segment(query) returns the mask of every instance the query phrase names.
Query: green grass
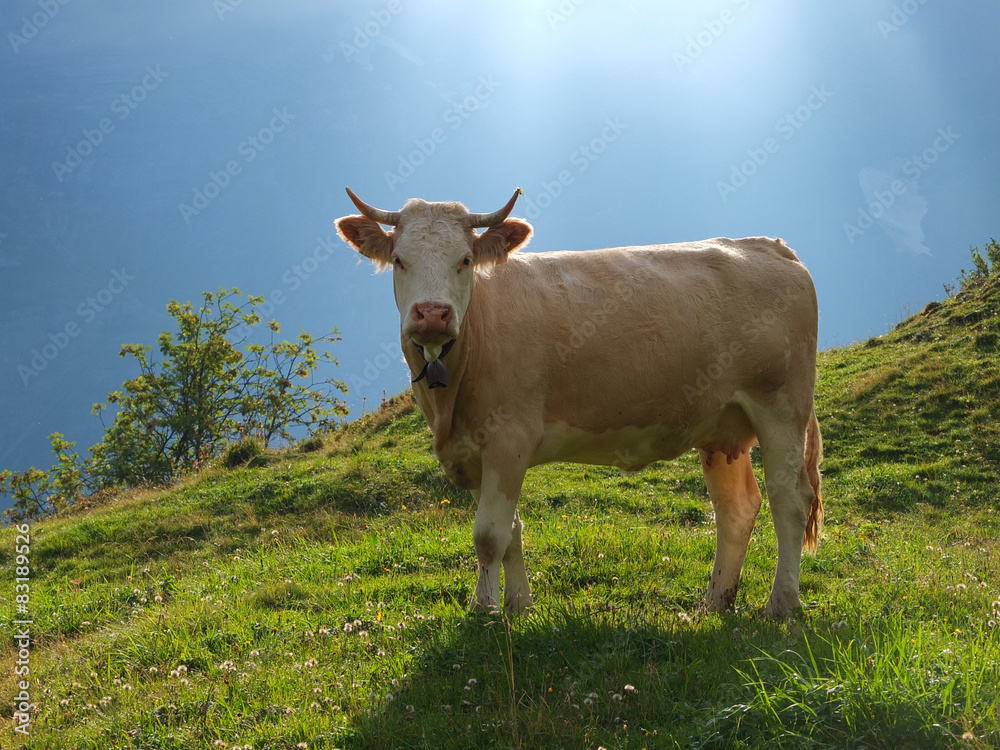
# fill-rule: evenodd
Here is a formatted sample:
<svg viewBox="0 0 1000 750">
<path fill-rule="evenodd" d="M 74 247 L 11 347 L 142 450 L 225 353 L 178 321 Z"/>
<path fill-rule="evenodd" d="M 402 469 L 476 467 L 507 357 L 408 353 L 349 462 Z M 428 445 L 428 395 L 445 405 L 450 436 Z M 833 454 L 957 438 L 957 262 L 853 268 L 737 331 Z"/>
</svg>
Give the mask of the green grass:
<svg viewBox="0 0 1000 750">
<path fill-rule="evenodd" d="M 1000 531 L 996 479 L 1000 465 L 999 286 L 996 279 L 922 311 L 882 337 L 821 355 L 817 410 L 824 433 L 827 522 L 817 556 L 802 563 L 802 613 L 776 622 L 755 614 L 768 595 L 777 549 L 766 506 L 748 552 L 736 613 L 722 616 L 697 611 L 715 550 L 712 516 L 695 454 L 633 474 L 597 467 L 554 465 L 529 471 L 521 503 L 536 611 L 515 621 L 467 613 L 475 579 L 471 497 L 448 483 L 436 463 L 423 419 L 405 396 L 328 439 L 232 469 L 212 468 L 165 492 L 140 491 L 35 524 L 31 530 L 31 697 L 37 708 L 25 748 L 79 750 L 198 748 L 611 748 L 980 748 L 1000 746 Z M 1 591 L 9 613 L 0 624 L 0 695 L 0 749 L 23 745 L 14 729 L 14 529 L 0 531 Z"/>
</svg>

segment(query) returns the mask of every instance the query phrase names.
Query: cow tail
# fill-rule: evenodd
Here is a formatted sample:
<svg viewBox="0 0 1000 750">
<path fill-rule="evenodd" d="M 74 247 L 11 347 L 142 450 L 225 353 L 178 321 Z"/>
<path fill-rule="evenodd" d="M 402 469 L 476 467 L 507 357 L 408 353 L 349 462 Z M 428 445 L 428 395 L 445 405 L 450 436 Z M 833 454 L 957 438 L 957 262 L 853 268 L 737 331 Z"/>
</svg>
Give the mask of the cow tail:
<svg viewBox="0 0 1000 750">
<path fill-rule="evenodd" d="M 803 544 L 804 550 L 810 553 L 815 553 L 818 543 L 818 539 L 823 523 L 824 513 L 821 495 L 821 479 L 819 467 L 822 460 L 822 438 L 817 418 L 813 410 L 807 429 L 805 445 L 805 456 L 808 478 L 814 492 L 813 500 L 809 509 Z"/>
</svg>

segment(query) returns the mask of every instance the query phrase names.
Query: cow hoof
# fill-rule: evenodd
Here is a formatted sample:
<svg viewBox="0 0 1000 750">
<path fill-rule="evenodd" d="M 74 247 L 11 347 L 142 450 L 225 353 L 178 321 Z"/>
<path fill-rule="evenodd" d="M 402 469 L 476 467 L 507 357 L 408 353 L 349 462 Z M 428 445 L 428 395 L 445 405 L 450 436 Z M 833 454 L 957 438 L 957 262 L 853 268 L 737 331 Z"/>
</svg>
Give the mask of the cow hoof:
<svg viewBox="0 0 1000 750">
<path fill-rule="evenodd" d="M 474 601 L 470 608 L 470 613 L 481 615 L 494 615 L 500 613 L 500 607 L 494 602 L 484 602 Z"/>
<path fill-rule="evenodd" d="M 763 617 L 774 619 L 782 619 L 793 615 L 802 610 L 801 603 L 797 596 L 791 601 L 783 602 L 772 597 L 760 612 Z"/>
<path fill-rule="evenodd" d="M 733 612 L 735 608 L 735 603 L 738 590 L 736 586 L 730 588 L 720 594 L 716 591 L 715 587 L 711 586 L 705 597 L 704 607 L 709 612 L 720 613 Z"/>
<path fill-rule="evenodd" d="M 530 597 L 526 599 L 521 597 L 505 601 L 505 611 L 508 617 L 513 618 L 523 614 L 526 614 L 534 609 L 533 601 Z"/>
</svg>

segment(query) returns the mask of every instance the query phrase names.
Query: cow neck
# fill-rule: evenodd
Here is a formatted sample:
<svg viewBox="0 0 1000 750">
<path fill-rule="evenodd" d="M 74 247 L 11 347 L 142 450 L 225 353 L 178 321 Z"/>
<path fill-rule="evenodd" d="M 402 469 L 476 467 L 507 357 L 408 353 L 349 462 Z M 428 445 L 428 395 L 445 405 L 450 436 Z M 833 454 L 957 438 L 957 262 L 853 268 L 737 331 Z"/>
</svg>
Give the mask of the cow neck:
<svg viewBox="0 0 1000 750">
<path fill-rule="evenodd" d="M 468 354 L 465 344 L 467 326 L 464 323 L 446 356 L 446 364 L 448 375 L 448 387 L 430 388 L 425 378 L 411 384 L 416 399 L 430 426 L 435 438 L 435 446 L 442 444 L 451 436 L 456 401 L 468 359 Z M 404 356 L 412 372 L 421 372 L 426 364 L 419 347 L 406 337 L 402 341 Z"/>
</svg>

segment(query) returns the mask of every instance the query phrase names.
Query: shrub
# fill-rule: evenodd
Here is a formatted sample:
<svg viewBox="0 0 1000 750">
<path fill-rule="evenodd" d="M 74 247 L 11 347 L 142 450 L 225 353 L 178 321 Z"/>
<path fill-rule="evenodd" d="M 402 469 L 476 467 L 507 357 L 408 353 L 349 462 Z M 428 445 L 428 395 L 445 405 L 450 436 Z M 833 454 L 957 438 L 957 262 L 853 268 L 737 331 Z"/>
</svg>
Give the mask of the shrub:
<svg viewBox="0 0 1000 750">
<path fill-rule="evenodd" d="M 240 289 L 224 289 L 204 293 L 201 307 L 171 301 L 166 308 L 177 324 L 177 331 L 159 334 L 156 359 L 151 346 L 126 343 L 118 356 L 131 356 L 139 364 L 139 374 L 108 395 L 108 402 L 93 405 L 99 416 L 111 405 L 118 409 L 101 442 L 91 448 L 91 454 L 83 463 L 60 433 L 49 436 L 59 460 L 49 471 L 0 472 L 0 492 L 15 499 L 8 516 L 13 520 L 29 520 L 58 512 L 103 488 L 164 484 L 222 454 L 225 466 L 240 466 L 262 461 L 265 449 L 276 439 L 291 441 L 293 429 L 303 428 L 309 433 L 333 427 L 348 411 L 334 393 L 347 393 L 347 386 L 333 378 L 317 381 L 314 376 L 322 361 L 337 363 L 327 351 L 317 352 L 319 342 L 332 344 L 340 340 L 336 330 L 318 339 L 303 331 L 292 341 L 276 341 L 281 326 L 273 320 L 266 324 L 270 342 L 244 344 L 261 320 L 258 310 L 265 298 L 252 296 L 239 306 Z"/>
<path fill-rule="evenodd" d="M 107 401 L 120 409 L 95 450 L 95 466 L 103 483 L 132 486 L 154 483 L 164 483 L 218 455 L 229 444 L 249 436 L 257 439 L 265 449 L 276 439 L 291 440 L 291 430 L 301 426 L 310 431 L 328 428 L 348 409 L 329 393 L 335 389 L 346 394 L 347 386 L 333 378 L 316 383 L 312 378 L 321 361 L 337 362 L 326 352 L 318 353 L 314 345 L 339 341 L 335 331 L 318 339 L 303 331 L 293 342 L 274 340 L 281 327 L 274 321 L 269 322 L 270 344 L 247 344 L 242 352 L 237 346 L 261 320 L 256 309 L 264 303 L 263 297 L 250 296 L 247 303 L 239 307 L 232 303 L 241 291 L 221 288 L 216 293 L 204 292 L 204 303 L 199 309 L 172 301 L 166 307 L 179 326 L 176 333 L 162 332 L 158 338 L 159 363 L 150 356 L 152 347 L 134 343 L 123 346 L 119 356 L 132 356 L 139 363 L 140 375 L 124 383 L 122 389 L 109 394 Z M 99 413 L 108 406 L 96 403 L 94 410 Z"/>
<path fill-rule="evenodd" d="M 221 464 L 227 468 L 235 468 L 247 466 L 252 467 L 260 466 L 266 464 L 264 447 L 257 438 L 245 438 L 237 442 L 228 445 L 222 455 Z"/>
<path fill-rule="evenodd" d="M 962 269 L 959 279 L 962 289 L 966 288 L 984 281 L 1000 270 L 1000 244 L 992 237 L 985 247 L 987 256 L 984 258 L 978 246 L 970 246 L 970 254 L 973 264 L 973 270 Z"/>
<path fill-rule="evenodd" d="M 60 433 L 54 433 L 48 438 L 57 457 L 57 462 L 48 472 L 31 467 L 24 472 L 0 471 L 0 494 L 10 495 L 14 501 L 12 507 L 4 513 L 15 523 L 34 519 L 54 514 L 80 500 L 97 489 L 76 452 L 72 450 L 76 443 L 67 441 Z"/>
<path fill-rule="evenodd" d="M 313 435 L 298 444 L 298 452 L 305 453 L 315 452 L 323 448 L 323 439 L 318 435 Z"/>
</svg>

